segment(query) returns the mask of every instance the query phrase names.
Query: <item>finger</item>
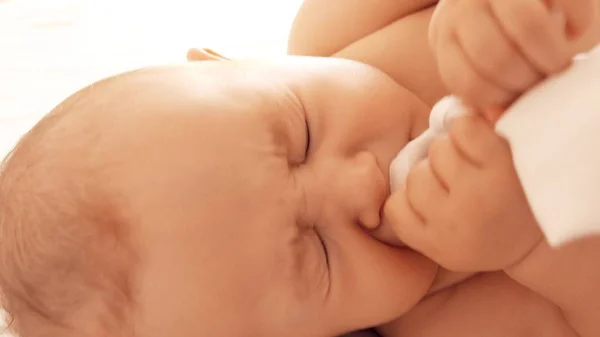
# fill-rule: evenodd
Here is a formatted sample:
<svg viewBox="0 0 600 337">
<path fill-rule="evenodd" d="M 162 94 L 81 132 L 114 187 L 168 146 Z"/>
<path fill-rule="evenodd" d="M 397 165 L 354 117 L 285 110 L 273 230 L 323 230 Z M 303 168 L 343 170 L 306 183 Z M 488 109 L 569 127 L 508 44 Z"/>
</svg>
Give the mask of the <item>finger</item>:
<svg viewBox="0 0 600 337">
<path fill-rule="evenodd" d="M 318 331 L 312 336 L 337 336 L 347 332 L 379 325 L 403 314 L 415 305 L 426 293 L 435 276 L 438 267 L 427 258 L 407 248 L 397 248 L 388 246 L 372 238 L 358 226 L 329 226 L 327 230 L 327 243 L 330 262 L 329 274 L 330 286 L 327 294 L 324 312 L 318 313 L 326 324 L 319 325 L 328 331 Z"/>
<path fill-rule="evenodd" d="M 373 230 L 368 233 L 378 240 L 388 245 L 395 247 L 403 247 L 405 246 L 399 239 L 396 235 L 390 223 L 384 218 L 383 218 L 379 226 Z"/>
<path fill-rule="evenodd" d="M 452 140 L 447 136 L 441 136 L 433 140 L 430 145 L 428 159 L 433 172 L 436 176 L 446 188 L 446 190 L 452 191 L 452 186 L 455 186 L 462 176 L 469 175 L 469 173 L 472 169 L 472 164 L 467 160 L 463 156 L 456 148 Z"/>
<path fill-rule="evenodd" d="M 406 194 L 406 190 L 400 190 L 390 196 L 384 205 L 383 212 L 383 218 L 382 222 L 390 226 L 392 229 L 396 237 L 400 242 L 404 242 L 402 235 L 407 231 L 411 233 L 415 231 L 425 231 L 425 225 L 422 219 L 414 210 L 409 203 Z M 416 228 L 412 230 L 406 230 L 408 228 Z M 415 242 L 414 238 L 411 242 Z M 417 246 L 420 246 L 417 241 Z"/>
<path fill-rule="evenodd" d="M 521 93 L 540 80 L 542 76 L 525 58 L 505 34 L 487 5 L 483 10 L 467 18 L 457 29 L 457 38 L 467 58 L 477 71 L 492 82 L 498 84 L 501 88 L 511 92 Z"/>
<path fill-rule="evenodd" d="M 513 101 L 517 94 L 503 90 L 484 78 L 478 73 L 475 70 L 465 56 L 455 37 L 449 36 L 445 38 L 441 38 L 438 44 L 437 61 L 441 78 L 444 83 L 451 92 L 460 97 L 468 104 L 476 107 L 495 106 L 503 105 L 507 102 Z"/>
<path fill-rule="evenodd" d="M 448 192 L 440 181 L 433 172 L 428 160 L 423 160 L 412 169 L 407 177 L 406 186 L 406 192 L 408 203 L 412 208 L 423 220 L 425 224 L 438 217 L 439 209 L 447 202 Z"/>
<path fill-rule="evenodd" d="M 481 168 L 490 166 L 509 155 L 508 146 L 505 140 L 496 133 L 486 120 L 478 116 L 465 116 L 456 120 L 451 124 L 449 133 L 452 141 L 455 146 L 464 156 L 464 158 L 476 166 Z"/>
<path fill-rule="evenodd" d="M 457 6 L 448 5 L 448 1 L 440 1 L 436 6 L 432 15 L 428 31 L 428 38 L 429 44 L 432 50 L 436 52 L 438 41 L 439 41 L 440 31 L 444 30 L 448 31 L 455 28 L 450 23 L 458 21 L 454 19 L 456 15 Z"/>
<path fill-rule="evenodd" d="M 591 27 L 593 22 L 597 15 L 598 11 L 598 1 L 594 0 L 582 0 L 578 1 L 570 0 L 563 0 L 564 5 L 560 5 L 554 10 L 560 10 L 564 16 L 566 21 L 566 27 L 569 38 L 574 39 L 580 37 L 585 34 L 586 30 Z"/>
<path fill-rule="evenodd" d="M 519 1 L 490 1 L 490 8 L 507 35 L 519 47 L 521 51 L 537 69 L 541 73 L 545 75 L 551 75 L 561 70 L 569 64 L 570 58 L 566 36 L 563 28 L 557 22 L 551 11 L 542 1 L 535 0 Z"/>
<path fill-rule="evenodd" d="M 386 202 L 384 206 L 383 213 L 384 222 L 390 225 L 399 241 L 405 245 L 428 256 L 437 256 L 436 246 L 433 235 L 433 229 L 428 227 L 410 204 L 408 199 L 406 190 L 402 190 L 393 194 Z M 439 208 L 443 205 L 437 205 Z"/>
</svg>

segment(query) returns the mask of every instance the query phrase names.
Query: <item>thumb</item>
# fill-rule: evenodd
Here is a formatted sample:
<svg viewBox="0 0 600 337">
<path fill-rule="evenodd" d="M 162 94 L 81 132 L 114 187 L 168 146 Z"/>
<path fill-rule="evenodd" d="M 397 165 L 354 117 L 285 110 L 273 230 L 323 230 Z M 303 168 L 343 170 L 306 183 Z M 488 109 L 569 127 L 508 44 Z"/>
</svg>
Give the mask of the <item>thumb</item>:
<svg viewBox="0 0 600 337">
<path fill-rule="evenodd" d="M 380 325 L 397 318 L 412 308 L 427 292 L 437 272 L 437 266 L 424 256 L 407 248 L 396 248 L 383 244 L 366 233 L 358 226 L 345 226 L 339 225 L 322 231 L 324 236 L 330 239 L 328 245 L 331 285 L 325 311 L 331 329 L 328 335 L 340 335 L 347 332 Z"/>
<path fill-rule="evenodd" d="M 397 240 L 406 246 L 411 248 L 438 262 L 440 262 L 435 259 L 439 258 L 438 241 L 437 243 L 438 236 L 431 224 L 426 225 L 420 215 L 415 212 L 409 203 L 406 189 L 395 191 L 387 200 L 383 209 L 383 225 L 392 229 L 397 238 Z"/>
</svg>

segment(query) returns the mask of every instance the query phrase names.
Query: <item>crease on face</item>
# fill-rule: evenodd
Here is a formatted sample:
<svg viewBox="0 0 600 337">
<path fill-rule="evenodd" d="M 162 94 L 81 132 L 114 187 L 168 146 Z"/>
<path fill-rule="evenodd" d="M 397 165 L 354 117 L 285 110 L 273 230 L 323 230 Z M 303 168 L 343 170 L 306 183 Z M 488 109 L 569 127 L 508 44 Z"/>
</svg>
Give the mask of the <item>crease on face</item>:
<svg viewBox="0 0 600 337">
<path fill-rule="evenodd" d="M 358 150 L 373 150 L 380 169 L 410 132 L 391 133 L 411 117 L 396 116 L 393 123 L 375 125 L 376 129 L 362 135 L 343 130 L 331 130 L 355 108 L 370 112 L 379 106 L 353 101 L 327 98 L 343 81 L 322 85 L 348 70 L 344 67 L 328 76 L 318 76 L 317 65 L 306 72 L 277 65 L 261 67 L 232 63 L 227 65 L 211 63 L 154 68 L 128 73 L 94 84 L 64 102 L 44 120 L 56 122 L 53 128 L 42 122 L 16 149 L 0 179 L 0 199 L 12 201 L 0 204 L 2 233 L 13 230 L 20 220 L 32 223 L 31 227 L 44 226 L 46 238 L 84 203 L 99 205 L 99 199 L 119 204 L 119 221 L 109 217 L 106 224 L 91 216 L 84 227 L 63 227 L 68 234 L 89 236 L 109 225 L 129 227 L 129 236 L 110 235 L 89 253 L 95 258 L 83 259 L 84 254 L 48 262 L 55 270 L 56 280 L 66 280 L 58 272 L 81 266 L 89 274 L 63 282 L 60 294 L 69 294 L 82 302 L 75 283 L 89 286 L 89 292 L 97 295 L 89 308 L 68 322 L 74 327 L 93 318 L 103 324 L 109 322 L 118 328 L 148 336 L 158 336 L 165 326 L 181 324 L 169 333 L 194 336 L 199 332 L 220 332 L 241 335 L 243 326 L 253 328 L 256 333 L 289 332 L 287 324 L 313 322 L 313 329 L 338 327 L 338 321 L 325 328 L 318 323 L 326 317 L 338 319 L 341 312 L 353 314 L 340 290 L 357 290 L 347 296 L 365 300 L 368 289 L 389 284 L 380 275 L 395 276 L 388 268 L 369 269 L 378 253 L 385 257 L 381 265 L 395 266 L 392 251 L 375 243 L 352 222 L 324 226 L 323 219 L 301 218 L 310 206 L 319 218 L 318 206 L 337 201 L 325 181 L 320 185 L 324 198 L 309 193 L 293 173 L 303 168 L 318 169 L 312 164 L 328 156 L 337 160 L 330 168 L 331 179 L 343 176 L 335 170 L 349 169 Z M 42 202 L 27 207 L 30 213 L 55 211 L 53 223 L 6 217 L 8 205 L 22 206 L 16 195 L 6 192 L 13 183 L 30 194 L 43 188 L 53 191 L 52 198 L 70 209 L 52 208 Z M 29 149 L 36 149 L 57 169 L 37 171 L 37 178 L 47 185 L 13 180 L 16 168 L 33 172 L 20 158 L 32 158 Z M 318 147 L 325 132 L 327 137 L 358 137 L 361 142 L 374 142 L 373 148 L 330 142 L 330 146 Z M 336 254 L 346 254 L 342 271 L 331 280 L 328 262 L 336 263 L 332 250 L 327 262 L 324 244 L 340 249 Z M 381 109 L 400 110 L 404 106 L 390 101 L 398 91 L 378 92 L 377 85 L 372 86 L 374 98 L 387 102 Z M 80 163 L 103 168 L 102 174 L 87 174 L 84 168 L 73 173 L 62 168 Z M 148 288 L 139 289 L 144 268 L 154 268 Z M 104 289 L 93 288 L 100 275 L 114 275 L 124 279 L 108 279 Z M 14 282 L 44 282 L 37 274 L 16 276 Z M 93 189 L 74 185 L 75 192 L 62 188 L 64 180 L 88 183 Z M 326 234 L 336 239 L 323 243 L 324 234 L 313 230 L 317 227 L 334 229 Z M 116 307 L 132 311 L 110 322 Z M 29 313 L 12 311 L 16 321 L 25 322 Z M 0 278 L 2 291 L 9 294 L 13 286 Z M 12 254 L 8 245 L 1 245 L 0 258 Z M 380 309 L 379 301 L 368 302 L 371 313 Z M 134 285 L 127 298 L 122 292 L 123 284 Z M 56 336 L 78 336 L 72 328 Z M 129 301 L 105 303 L 96 299 L 125 299 Z M 353 84 L 357 93 L 365 89 L 357 79 Z M 82 236 L 74 236 L 70 240 L 81 246 Z M 377 134 L 390 136 L 377 143 Z M 339 66 L 336 60 L 321 66 Z M 237 319 L 240 325 L 224 324 Z M 125 237 L 122 247 L 114 243 Z M 91 194 L 81 202 L 81 193 Z M 416 105 L 407 99 L 410 110 Z M 144 321 L 131 323 L 143 315 Z M 85 227 L 91 231 L 76 234 Z M 341 120 L 326 120 L 334 115 Z M 75 226 L 83 222 L 67 221 Z M 207 157 L 198 161 L 199 153 Z M 315 152 L 327 150 L 342 153 Z M 369 174 L 360 177 L 367 182 Z M 294 78 L 286 82 L 280 78 Z"/>
</svg>

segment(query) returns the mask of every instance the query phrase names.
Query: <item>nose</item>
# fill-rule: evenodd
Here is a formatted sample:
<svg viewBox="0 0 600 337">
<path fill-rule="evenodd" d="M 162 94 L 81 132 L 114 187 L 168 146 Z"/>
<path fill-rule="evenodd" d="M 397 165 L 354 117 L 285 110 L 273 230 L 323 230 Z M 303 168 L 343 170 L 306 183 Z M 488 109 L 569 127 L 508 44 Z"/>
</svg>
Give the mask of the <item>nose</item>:
<svg viewBox="0 0 600 337">
<path fill-rule="evenodd" d="M 382 170 L 379 166 L 375 155 L 369 152 L 361 152 L 348 161 L 343 173 L 338 176 L 340 180 L 338 185 L 341 196 L 340 200 L 344 203 L 343 207 L 347 210 L 352 219 L 368 229 L 376 228 L 380 222 L 380 212 L 384 202 L 388 196 L 387 180 Z"/>
</svg>

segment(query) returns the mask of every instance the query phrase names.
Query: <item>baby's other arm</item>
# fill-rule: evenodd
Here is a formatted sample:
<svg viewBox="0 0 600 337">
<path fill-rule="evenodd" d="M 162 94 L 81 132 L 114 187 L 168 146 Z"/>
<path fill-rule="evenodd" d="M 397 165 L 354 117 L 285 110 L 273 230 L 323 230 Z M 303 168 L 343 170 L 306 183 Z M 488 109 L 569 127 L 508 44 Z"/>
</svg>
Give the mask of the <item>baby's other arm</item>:
<svg viewBox="0 0 600 337">
<path fill-rule="evenodd" d="M 394 80 L 405 87 L 431 106 L 447 93 L 440 80 L 433 55 L 430 50 L 427 37 L 429 22 L 437 0 L 392 1 L 388 0 L 371 1 L 321 0 L 306 0 L 295 20 L 289 39 L 288 53 L 299 55 L 330 56 L 350 59 L 371 65 L 390 75 Z"/>
<path fill-rule="evenodd" d="M 581 337 L 591 337 L 600 336 L 600 279 L 600 236 L 575 241 L 558 249 L 551 248 L 545 241 L 541 243 L 520 263 L 505 271 L 511 278 L 546 298 L 561 308 L 565 318 Z"/>
<path fill-rule="evenodd" d="M 439 0 L 305 0 L 298 12 L 293 23 L 289 38 L 288 53 L 296 55 L 331 56 L 351 44 L 363 38 L 404 17 L 436 4 Z"/>
</svg>

